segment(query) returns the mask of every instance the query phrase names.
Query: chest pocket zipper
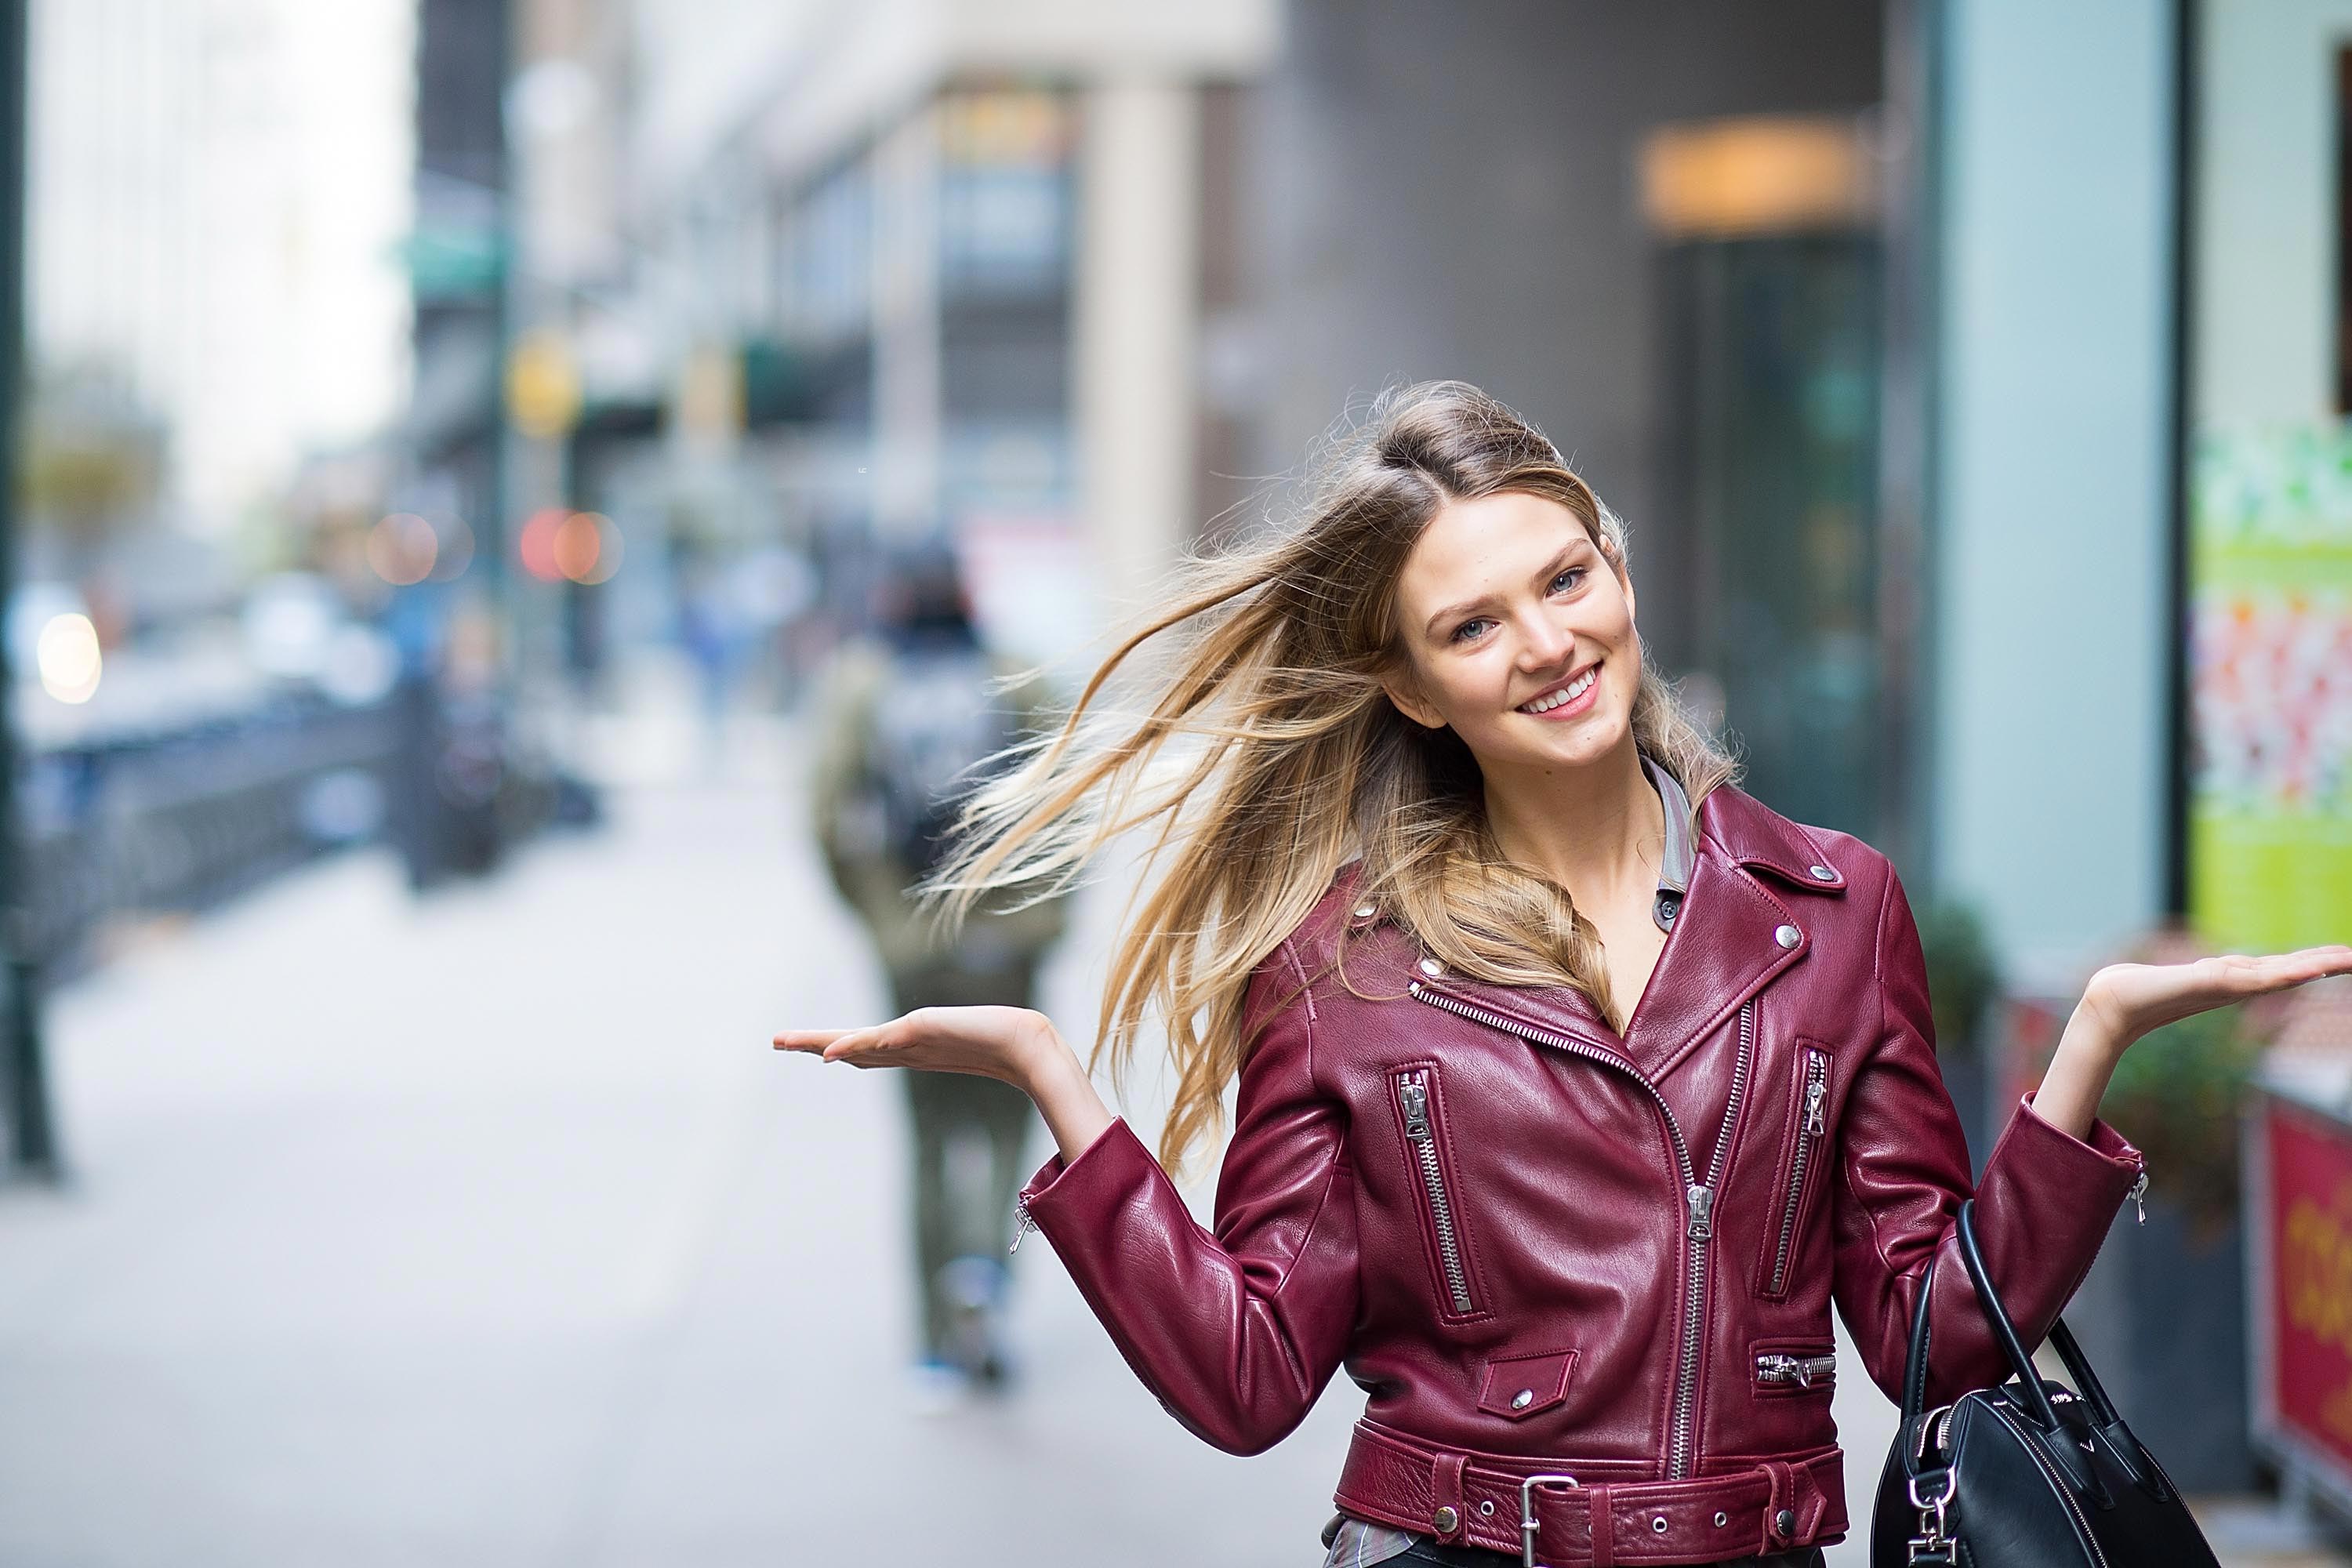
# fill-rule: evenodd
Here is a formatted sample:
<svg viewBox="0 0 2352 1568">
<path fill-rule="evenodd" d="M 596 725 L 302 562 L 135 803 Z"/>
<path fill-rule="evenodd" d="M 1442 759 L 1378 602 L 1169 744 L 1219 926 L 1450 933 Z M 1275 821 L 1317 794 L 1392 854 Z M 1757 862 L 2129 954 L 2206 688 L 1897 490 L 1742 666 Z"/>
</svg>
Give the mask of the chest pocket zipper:
<svg viewBox="0 0 2352 1568">
<path fill-rule="evenodd" d="M 1452 1316 L 1468 1317 L 1475 1310 L 1456 1212 L 1448 1188 L 1435 1126 L 1431 1069 L 1422 1068 L 1401 1073 L 1396 1078 L 1397 1097 L 1403 1117 L 1408 1147 L 1425 1194 L 1437 1248 L 1441 1274 Z"/>
<path fill-rule="evenodd" d="M 1818 1047 L 1803 1047 L 1795 1128 L 1777 1226 L 1771 1238 L 1761 1293 L 1768 1298 L 1780 1298 L 1787 1289 L 1808 1184 L 1814 1167 L 1820 1163 L 1827 1130 L 1828 1053 Z"/>
</svg>

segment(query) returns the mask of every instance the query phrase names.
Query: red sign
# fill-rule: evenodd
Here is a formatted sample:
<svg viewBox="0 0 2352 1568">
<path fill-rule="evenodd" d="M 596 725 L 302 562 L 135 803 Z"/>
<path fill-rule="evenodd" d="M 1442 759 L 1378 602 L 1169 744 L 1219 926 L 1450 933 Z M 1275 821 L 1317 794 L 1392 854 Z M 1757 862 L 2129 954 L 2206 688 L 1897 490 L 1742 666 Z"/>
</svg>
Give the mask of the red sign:
<svg viewBox="0 0 2352 1568">
<path fill-rule="evenodd" d="M 2270 1314 L 2272 1399 L 2279 1424 L 2287 1433 L 2333 1459 L 2340 1473 L 2352 1474 L 2352 1129 L 2265 1096 L 2269 1190 L 2268 1237 L 2273 1266 L 2272 1300 L 2263 1309 Z"/>
</svg>

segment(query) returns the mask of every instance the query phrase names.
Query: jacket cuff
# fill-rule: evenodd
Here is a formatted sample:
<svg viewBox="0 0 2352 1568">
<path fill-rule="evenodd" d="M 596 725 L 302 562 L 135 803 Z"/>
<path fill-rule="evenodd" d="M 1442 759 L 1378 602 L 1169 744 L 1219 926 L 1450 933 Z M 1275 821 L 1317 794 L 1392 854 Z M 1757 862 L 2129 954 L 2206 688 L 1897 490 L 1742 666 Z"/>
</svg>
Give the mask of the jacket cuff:
<svg viewBox="0 0 2352 1568">
<path fill-rule="evenodd" d="M 2078 1140 L 2041 1117 L 2032 1105 L 2039 1089 L 2028 1090 L 2021 1098 L 2009 1135 L 2027 1139 L 2037 1156 L 2082 1164 L 2095 1160 L 2105 1166 L 2107 1173 L 2120 1176 L 2125 1188 L 2136 1180 L 2145 1168 L 2145 1155 L 2104 1120 L 2095 1117 L 2085 1138 Z M 2119 1206 L 2123 1195 L 2120 1188 L 2116 1201 Z"/>
<path fill-rule="evenodd" d="M 1086 1226 L 1104 1215 L 1136 1187 L 1138 1181 L 1165 1174 L 1123 1118 L 1117 1118 L 1072 1162 L 1056 1153 L 1040 1167 L 1019 1194 L 1019 1209 L 1053 1241 L 1056 1230 Z"/>
</svg>

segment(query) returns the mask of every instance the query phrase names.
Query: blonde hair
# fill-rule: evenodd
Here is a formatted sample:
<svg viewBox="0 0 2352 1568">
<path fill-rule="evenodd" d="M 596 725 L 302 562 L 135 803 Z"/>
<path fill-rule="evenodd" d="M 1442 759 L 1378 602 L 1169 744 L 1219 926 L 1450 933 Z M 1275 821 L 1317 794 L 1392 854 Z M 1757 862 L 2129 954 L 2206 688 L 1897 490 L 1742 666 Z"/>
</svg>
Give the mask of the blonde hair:
<svg viewBox="0 0 2352 1568">
<path fill-rule="evenodd" d="M 1598 935 L 1559 885 L 1504 858 L 1487 827 L 1476 761 L 1451 729 L 1431 731 L 1396 712 L 1381 682 L 1406 663 L 1394 625 L 1396 580 L 1421 531 L 1447 502 L 1516 490 L 1566 506 L 1621 573 L 1626 557 L 1625 528 L 1532 425 L 1475 387 L 1450 380 L 1391 390 L 1330 443 L 1289 521 L 1187 562 L 1161 607 L 1127 633 L 1094 672 L 1056 734 L 1037 739 L 963 805 L 957 845 L 922 890 L 951 922 L 994 890 L 1025 900 L 1066 889 L 1113 837 L 1153 826 L 1136 907 L 1113 952 L 1093 1059 L 1124 1074 L 1148 1010 L 1163 1017 L 1178 1084 L 1159 1153 L 1171 1168 L 1221 1122 L 1222 1095 L 1244 1060 L 1243 1006 L 1251 972 L 1305 921 L 1349 860 L 1361 861 L 1352 902 L 1376 904 L 1455 972 L 1505 984 L 1575 986 L 1616 1021 Z M 1638 747 L 1678 779 L 1694 805 L 1737 767 L 1683 711 L 1646 659 L 1631 717 Z M 1129 658 L 1149 644 L 1170 650 L 1160 672 L 1134 679 Z M 1108 697 L 1124 670 L 1140 706 L 1121 713 Z"/>
</svg>

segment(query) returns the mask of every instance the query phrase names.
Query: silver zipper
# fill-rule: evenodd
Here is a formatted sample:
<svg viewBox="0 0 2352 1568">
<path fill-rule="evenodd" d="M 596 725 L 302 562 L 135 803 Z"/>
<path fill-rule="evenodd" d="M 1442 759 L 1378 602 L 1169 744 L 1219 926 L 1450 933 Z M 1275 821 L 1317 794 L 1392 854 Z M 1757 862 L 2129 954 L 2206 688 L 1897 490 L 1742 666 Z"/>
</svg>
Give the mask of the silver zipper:
<svg viewBox="0 0 2352 1568">
<path fill-rule="evenodd" d="M 1024 1196 L 1016 1198 L 1014 1208 L 1015 1228 L 1011 1244 L 1008 1247 L 1008 1254 L 1017 1252 L 1023 1240 L 1027 1234 L 1038 1228 L 1030 1209 L 1027 1198 Z"/>
<path fill-rule="evenodd" d="M 1988 1398 L 1985 1404 L 2023 1447 L 2074 1519 L 2098 1568 L 2108 1568 L 2108 1561 L 2100 1543 L 2073 1491 L 2050 1460 L 1999 1401 Z"/>
<path fill-rule="evenodd" d="M 1707 1242 L 1712 1237 L 1711 1210 L 1747 1087 L 1754 1045 L 1754 1001 L 1743 1003 L 1738 1015 L 1738 1052 L 1724 1119 L 1705 1183 L 1697 1182 L 1688 1145 L 1667 1101 L 1654 1085 L 1625 1058 L 1588 1042 L 1433 991 L 1415 980 L 1408 988 L 1412 997 L 1501 1031 L 1550 1046 L 1620 1071 L 1641 1086 L 1654 1102 L 1663 1120 L 1684 1186 L 1687 1208 L 1686 1288 L 1680 1358 L 1671 1426 L 1668 1480 L 1686 1479 L 1691 1459 L 1693 1409 L 1700 1338 L 1706 1301 Z"/>
<path fill-rule="evenodd" d="M 1817 1380 L 1833 1377 L 1836 1365 L 1835 1353 L 1801 1357 L 1784 1353 L 1766 1352 L 1756 1356 L 1756 1370 L 1759 1382 L 1773 1384 L 1793 1383 L 1801 1387 L 1811 1388 Z"/>
<path fill-rule="evenodd" d="M 1767 1294 L 1778 1297 L 1784 1290 L 1794 1238 L 1798 1213 L 1814 1141 L 1826 1133 L 1827 1053 L 1809 1047 L 1805 1052 L 1806 1073 L 1802 1121 L 1793 1153 Z"/>
<path fill-rule="evenodd" d="M 1453 1210 L 1445 1185 L 1441 1158 L 1430 1124 L 1426 1070 L 1400 1075 L 1397 1089 L 1405 1118 L 1405 1129 L 1431 1205 L 1443 1269 L 1454 1312 L 1466 1315 L 1474 1310 Z"/>
<path fill-rule="evenodd" d="M 2137 1222 L 2144 1226 L 2147 1218 L 2144 1199 L 2149 1182 L 2148 1173 L 2144 1165 L 2139 1171 L 2133 1184 L 2128 1190 L 2126 1195 L 2134 1204 L 2137 1211 Z"/>
</svg>

